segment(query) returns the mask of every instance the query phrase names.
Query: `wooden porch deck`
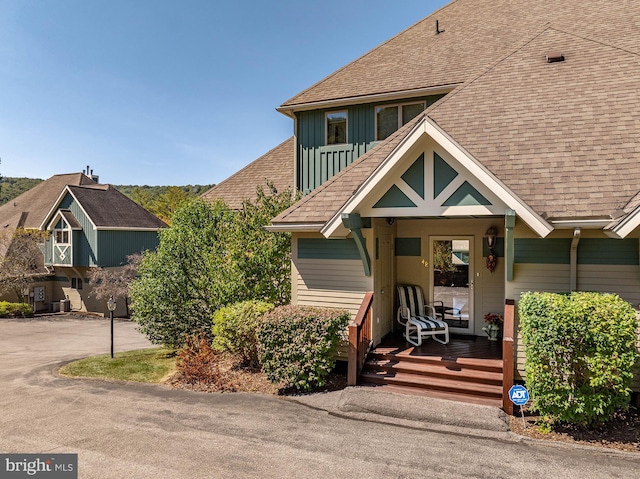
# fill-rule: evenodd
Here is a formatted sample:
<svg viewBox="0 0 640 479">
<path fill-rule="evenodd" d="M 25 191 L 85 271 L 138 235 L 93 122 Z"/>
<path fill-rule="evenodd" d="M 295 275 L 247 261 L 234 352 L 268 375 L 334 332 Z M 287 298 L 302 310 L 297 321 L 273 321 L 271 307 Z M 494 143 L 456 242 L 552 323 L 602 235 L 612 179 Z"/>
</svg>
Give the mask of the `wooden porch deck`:
<svg viewBox="0 0 640 479">
<path fill-rule="evenodd" d="M 401 332 L 397 331 L 386 336 L 375 349 L 396 349 L 396 352 L 414 356 L 435 356 L 443 358 L 449 358 L 502 359 L 502 341 L 489 341 L 486 337 L 451 334 L 449 343 L 446 346 L 431 339 L 424 339 L 422 346 L 416 347 L 407 342 L 402 336 Z"/>
<path fill-rule="evenodd" d="M 502 341 L 490 341 L 485 337 L 451 335 L 449 344 L 444 345 L 430 339 L 424 340 L 422 346 L 416 347 L 405 341 L 400 332 L 385 337 L 382 342 L 369 353 L 359 380 L 359 384 L 385 387 L 392 391 L 501 407 L 502 403 L 503 382 Z"/>
</svg>

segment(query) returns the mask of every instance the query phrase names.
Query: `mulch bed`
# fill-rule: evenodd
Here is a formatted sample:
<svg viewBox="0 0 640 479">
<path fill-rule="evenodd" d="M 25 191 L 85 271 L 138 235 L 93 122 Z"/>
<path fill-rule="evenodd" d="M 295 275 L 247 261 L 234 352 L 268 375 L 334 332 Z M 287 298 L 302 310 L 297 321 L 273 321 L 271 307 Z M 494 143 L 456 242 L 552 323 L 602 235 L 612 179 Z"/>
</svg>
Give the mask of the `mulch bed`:
<svg viewBox="0 0 640 479">
<path fill-rule="evenodd" d="M 618 412 L 612 420 L 592 428 L 569 425 L 554 425 L 551 432 L 547 433 L 540 432 L 537 425 L 540 421 L 540 416 L 525 409 L 525 427 L 521 415 L 510 417 L 510 427 L 512 431 L 520 435 L 536 439 L 561 442 L 596 446 L 632 452 L 640 452 L 640 413 L 636 408 L 631 408 L 626 412 Z"/>
<path fill-rule="evenodd" d="M 308 391 L 300 391 L 294 388 L 286 388 L 281 385 L 271 383 L 263 372 L 257 369 L 247 367 L 240 364 L 232 357 L 222 355 L 217 362 L 217 367 L 219 371 L 219 381 L 211 382 L 187 380 L 178 372 L 168 379 L 167 383 L 172 387 L 178 389 L 185 389 L 206 392 L 247 392 L 286 396 L 290 396 L 340 390 L 346 388 L 346 369 L 339 364 L 326 378 L 325 385 L 314 388 Z"/>
</svg>

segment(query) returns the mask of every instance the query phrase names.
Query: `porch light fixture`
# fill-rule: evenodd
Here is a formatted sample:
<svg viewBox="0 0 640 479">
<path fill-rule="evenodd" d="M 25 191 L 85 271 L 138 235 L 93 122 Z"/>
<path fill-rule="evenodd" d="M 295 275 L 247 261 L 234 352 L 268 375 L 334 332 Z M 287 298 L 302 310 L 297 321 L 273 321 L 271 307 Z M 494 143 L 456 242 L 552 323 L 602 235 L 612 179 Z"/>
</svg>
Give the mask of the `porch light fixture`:
<svg viewBox="0 0 640 479">
<path fill-rule="evenodd" d="M 491 250 L 495 247 L 497 236 L 497 228 L 493 226 L 492 226 L 486 231 L 485 236 L 487 243 L 488 248 Z"/>
<path fill-rule="evenodd" d="M 116 308 L 117 304 L 112 295 L 107 302 L 107 307 L 109 311 L 110 315 L 111 345 L 111 357 L 113 360 L 114 354 L 114 312 Z"/>
<path fill-rule="evenodd" d="M 497 227 L 492 226 L 485 232 L 485 237 L 487 242 L 488 250 L 489 250 L 487 255 L 486 266 L 489 271 L 492 272 L 494 271 L 497 264 L 497 256 L 494 250 L 496 244 L 497 236 Z"/>
</svg>

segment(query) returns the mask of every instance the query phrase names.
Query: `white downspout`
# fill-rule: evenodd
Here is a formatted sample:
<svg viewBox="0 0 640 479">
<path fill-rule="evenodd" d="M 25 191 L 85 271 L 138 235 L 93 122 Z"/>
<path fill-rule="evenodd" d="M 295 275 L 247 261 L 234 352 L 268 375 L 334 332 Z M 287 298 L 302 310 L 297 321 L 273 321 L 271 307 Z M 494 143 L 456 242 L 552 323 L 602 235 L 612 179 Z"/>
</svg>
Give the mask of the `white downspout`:
<svg viewBox="0 0 640 479">
<path fill-rule="evenodd" d="M 577 287 L 577 250 L 581 235 L 581 228 L 575 228 L 571 244 L 570 255 L 570 291 L 576 291 Z"/>
</svg>

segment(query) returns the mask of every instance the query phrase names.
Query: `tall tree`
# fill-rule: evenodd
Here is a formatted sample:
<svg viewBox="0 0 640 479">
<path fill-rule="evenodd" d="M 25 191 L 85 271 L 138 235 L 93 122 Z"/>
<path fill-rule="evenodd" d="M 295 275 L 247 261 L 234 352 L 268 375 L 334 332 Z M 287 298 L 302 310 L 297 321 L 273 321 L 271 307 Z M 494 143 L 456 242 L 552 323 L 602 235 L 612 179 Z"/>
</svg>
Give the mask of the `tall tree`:
<svg viewBox="0 0 640 479">
<path fill-rule="evenodd" d="M 138 269 L 139 276 L 132 284 L 131 291 L 133 319 L 138 322 L 140 329 L 154 343 L 179 348 L 187 335 L 201 330 L 210 334 L 212 312 L 231 301 L 236 283 L 228 280 L 230 276 L 229 255 L 226 246 L 226 239 L 233 213 L 222 201 L 210 205 L 199 198 L 186 203 L 173 214 L 171 227 L 160 231 L 160 243 L 156 251 L 144 253 Z"/>
</svg>

